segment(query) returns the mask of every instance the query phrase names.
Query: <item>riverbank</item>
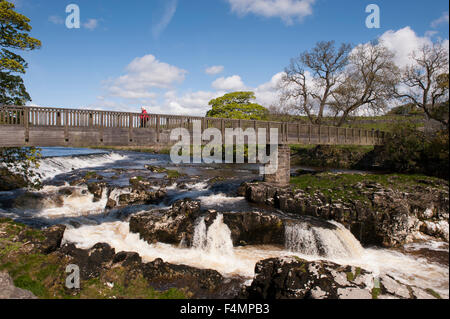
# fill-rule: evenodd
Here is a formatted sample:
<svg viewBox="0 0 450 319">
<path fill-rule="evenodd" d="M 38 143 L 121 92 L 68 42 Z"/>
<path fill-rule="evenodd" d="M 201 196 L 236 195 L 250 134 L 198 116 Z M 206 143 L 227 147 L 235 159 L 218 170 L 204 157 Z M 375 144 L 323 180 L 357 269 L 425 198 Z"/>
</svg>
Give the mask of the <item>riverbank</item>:
<svg viewBox="0 0 450 319">
<path fill-rule="evenodd" d="M 373 152 L 375 148 L 372 146 L 353 146 L 343 145 L 329 146 L 325 145 L 321 146 L 297 145 L 291 145 L 291 165 L 296 166 L 317 167 L 323 169 L 331 168 L 336 169 L 366 169 L 371 170 L 375 169 L 377 164 L 372 162 L 369 157 Z"/>
<path fill-rule="evenodd" d="M 264 183 L 246 183 L 241 187 L 240 192 L 247 200 L 256 203 L 269 205 L 288 213 L 317 217 L 326 220 L 334 220 L 348 227 L 356 238 L 365 245 L 374 245 L 388 247 L 393 247 L 422 239 L 428 236 L 448 242 L 449 238 L 448 224 L 449 210 L 449 193 L 447 181 L 436 178 L 419 175 L 381 174 L 350 174 L 325 172 L 315 174 L 305 173 L 291 179 L 291 188 L 280 188 Z"/>
<path fill-rule="evenodd" d="M 273 298 L 448 298 L 448 243 L 439 234 L 427 235 L 424 230 L 443 230 L 441 206 L 448 202 L 448 183 L 421 176 L 315 173 L 299 171 L 290 189 L 278 189 L 264 186 L 259 175 L 257 165 L 172 165 L 167 155 L 119 151 L 114 153 L 45 158 L 40 168 L 48 178 L 40 191 L 22 190 L 0 193 L 0 215 L 20 221 L 28 226 L 6 220 L 1 230 L 0 271 L 7 271 L 17 287 L 31 291 L 39 298 L 250 298 L 254 296 Z M 64 289 L 65 267 L 68 263 L 80 265 L 82 278 L 81 290 Z M 390 225 L 407 225 L 409 220 L 416 222 L 418 218 L 420 238 L 404 234 L 402 229 L 389 228 Z M 379 229 L 368 229 L 361 238 L 357 226 L 372 221 L 381 224 Z M 283 210 L 293 202 L 295 207 L 302 207 L 297 200 L 304 200 L 309 212 Z M 436 209 L 423 212 L 419 198 L 425 203 L 436 201 Z M 327 280 L 316 277 L 313 268 L 327 273 Z M 258 194 L 259 189 L 265 201 L 256 201 L 247 193 Z M 381 203 L 371 207 L 363 198 L 371 203 L 377 196 Z M 358 208 L 364 205 L 370 208 L 366 213 Z M 434 197 L 442 193 L 442 203 Z M 357 208 L 349 205 L 361 200 Z M 379 241 L 369 245 L 371 237 Z M 299 294 L 290 294 L 292 286 Z M 54 244 L 41 244 L 48 242 L 48 235 Z M 398 202 L 383 206 L 382 202 Z M 311 281 L 320 291 L 309 285 Z"/>
<path fill-rule="evenodd" d="M 15 286 L 31 292 L 35 297 L 49 299 L 71 299 L 75 298 L 88 299 L 106 299 L 137 298 L 160 299 L 178 299 L 193 296 L 187 291 L 174 288 L 169 289 L 155 290 L 135 267 L 141 258 L 135 254 L 116 253 L 106 245 L 97 245 L 88 251 L 78 250 L 72 246 L 61 246 L 65 226 L 55 226 L 43 231 L 34 229 L 8 219 L 1 218 L 0 223 L 0 271 L 7 271 L 11 277 Z M 81 289 L 67 289 L 65 283 L 67 274 L 65 270 L 69 264 L 78 264 L 82 270 L 81 275 Z M 27 298 L 33 297 L 29 294 L 23 295 Z"/>
</svg>

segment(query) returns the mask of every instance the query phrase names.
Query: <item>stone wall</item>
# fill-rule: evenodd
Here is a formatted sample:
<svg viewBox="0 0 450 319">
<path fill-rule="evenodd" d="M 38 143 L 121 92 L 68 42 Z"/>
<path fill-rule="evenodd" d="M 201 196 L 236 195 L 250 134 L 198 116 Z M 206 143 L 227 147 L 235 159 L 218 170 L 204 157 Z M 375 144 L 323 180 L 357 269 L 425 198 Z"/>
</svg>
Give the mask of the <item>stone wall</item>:
<svg viewBox="0 0 450 319">
<path fill-rule="evenodd" d="M 278 168 L 275 174 L 266 174 L 264 177 L 264 181 L 271 184 L 279 186 L 285 186 L 289 185 L 290 181 L 290 149 L 289 145 L 279 145 L 278 150 Z"/>
</svg>

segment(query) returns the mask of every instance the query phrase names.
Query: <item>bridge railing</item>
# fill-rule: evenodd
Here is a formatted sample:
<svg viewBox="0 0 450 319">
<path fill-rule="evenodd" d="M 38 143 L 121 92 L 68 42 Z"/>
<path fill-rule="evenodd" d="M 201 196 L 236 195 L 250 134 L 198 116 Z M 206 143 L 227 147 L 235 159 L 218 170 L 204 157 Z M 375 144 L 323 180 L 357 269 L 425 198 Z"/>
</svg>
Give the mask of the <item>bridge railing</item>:
<svg viewBox="0 0 450 319">
<path fill-rule="evenodd" d="M 192 129 L 194 122 L 200 122 L 202 129 L 215 128 L 220 129 L 224 137 L 226 128 L 240 128 L 244 129 L 252 128 L 256 130 L 262 128 L 266 129 L 268 139 L 271 128 L 278 128 L 280 142 L 285 143 L 334 144 L 357 144 L 368 145 L 381 144 L 388 134 L 384 132 L 354 128 L 345 128 L 294 123 L 249 120 L 227 119 L 172 115 L 149 114 L 143 119 L 140 113 L 72 109 L 33 107 L 11 106 L 0 106 L 0 125 L 24 126 L 27 130 L 31 127 L 99 128 L 125 128 L 134 129 L 140 128 L 155 129 L 157 133 L 175 128 L 181 128 Z"/>
</svg>

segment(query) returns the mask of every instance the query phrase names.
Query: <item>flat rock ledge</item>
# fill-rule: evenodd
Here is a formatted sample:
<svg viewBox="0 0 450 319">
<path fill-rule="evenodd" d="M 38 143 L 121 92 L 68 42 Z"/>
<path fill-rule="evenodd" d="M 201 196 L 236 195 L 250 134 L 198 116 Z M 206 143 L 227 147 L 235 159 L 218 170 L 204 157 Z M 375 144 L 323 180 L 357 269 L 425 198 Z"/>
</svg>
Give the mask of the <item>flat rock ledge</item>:
<svg viewBox="0 0 450 319">
<path fill-rule="evenodd" d="M 372 273 L 360 268 L 352 266 L 344 266 L 325 261 L 314 261 L 310 262 L 296 257 L 283 257 L 263 260 L 257 263 L 255 269 L 255 276 L 252 284 L 242 290 L 240 298 L 247 299 L 435 299 L 439 296 L 433 291 L 403 284 L 388 276 L 374 277 Z"/>
<path fill-rule="evenodd" d="M 449 202 L 448 189 L 439 189 L 432 186 L 417 185 L 408 192 L 384 187 L 380 184 L 369 182 L 360 182 L 352 186 L 352 191 L 359 195 L 361 199 L 350 198 L 334 199 L 317 191 L 311 194 L 308 190 L 277 187 L 266 183 L 244 183 L 239 189 L 239 194 L 245 197 L 249 202 L 272 206 L 286 213 L 302 216 L 310 216 L 320 218 L 324 220 L 333 220 L 345 225 L 363 245 L 373 245 L 387 247 L 395 247 L 429 236 L 437 240 L 449 241 Z"/>
<path fill-rule="evenodd" d="M 37 299 L 37 298 L 34 294 L 29 291 L 15 287 L 12 279 L 7 272 L 0 272 L 0 299 Z"/>
</svg>

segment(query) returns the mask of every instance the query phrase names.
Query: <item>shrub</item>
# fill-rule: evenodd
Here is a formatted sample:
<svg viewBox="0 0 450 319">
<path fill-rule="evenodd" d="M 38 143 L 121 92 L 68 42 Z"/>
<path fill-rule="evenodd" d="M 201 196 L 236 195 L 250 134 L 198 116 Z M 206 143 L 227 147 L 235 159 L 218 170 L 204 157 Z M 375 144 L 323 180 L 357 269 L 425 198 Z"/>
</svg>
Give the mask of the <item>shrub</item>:
<svg viewBox="0 0 450 319">
<path fill-rule="evenodd" d="M 406 173 L 422 173 L 448 179 L 449 141 L 448 131 L 437 132 L 432 135 L 428 135 L 417 129 L 416 125 L 410 122 L 403 122 L 395 125 L 391 133 L 386 139 L 385 144 L 381 147 L 379 156 L 381 160 L 383 168 L 387 169 L 391 171 Z"/>
</svg>

